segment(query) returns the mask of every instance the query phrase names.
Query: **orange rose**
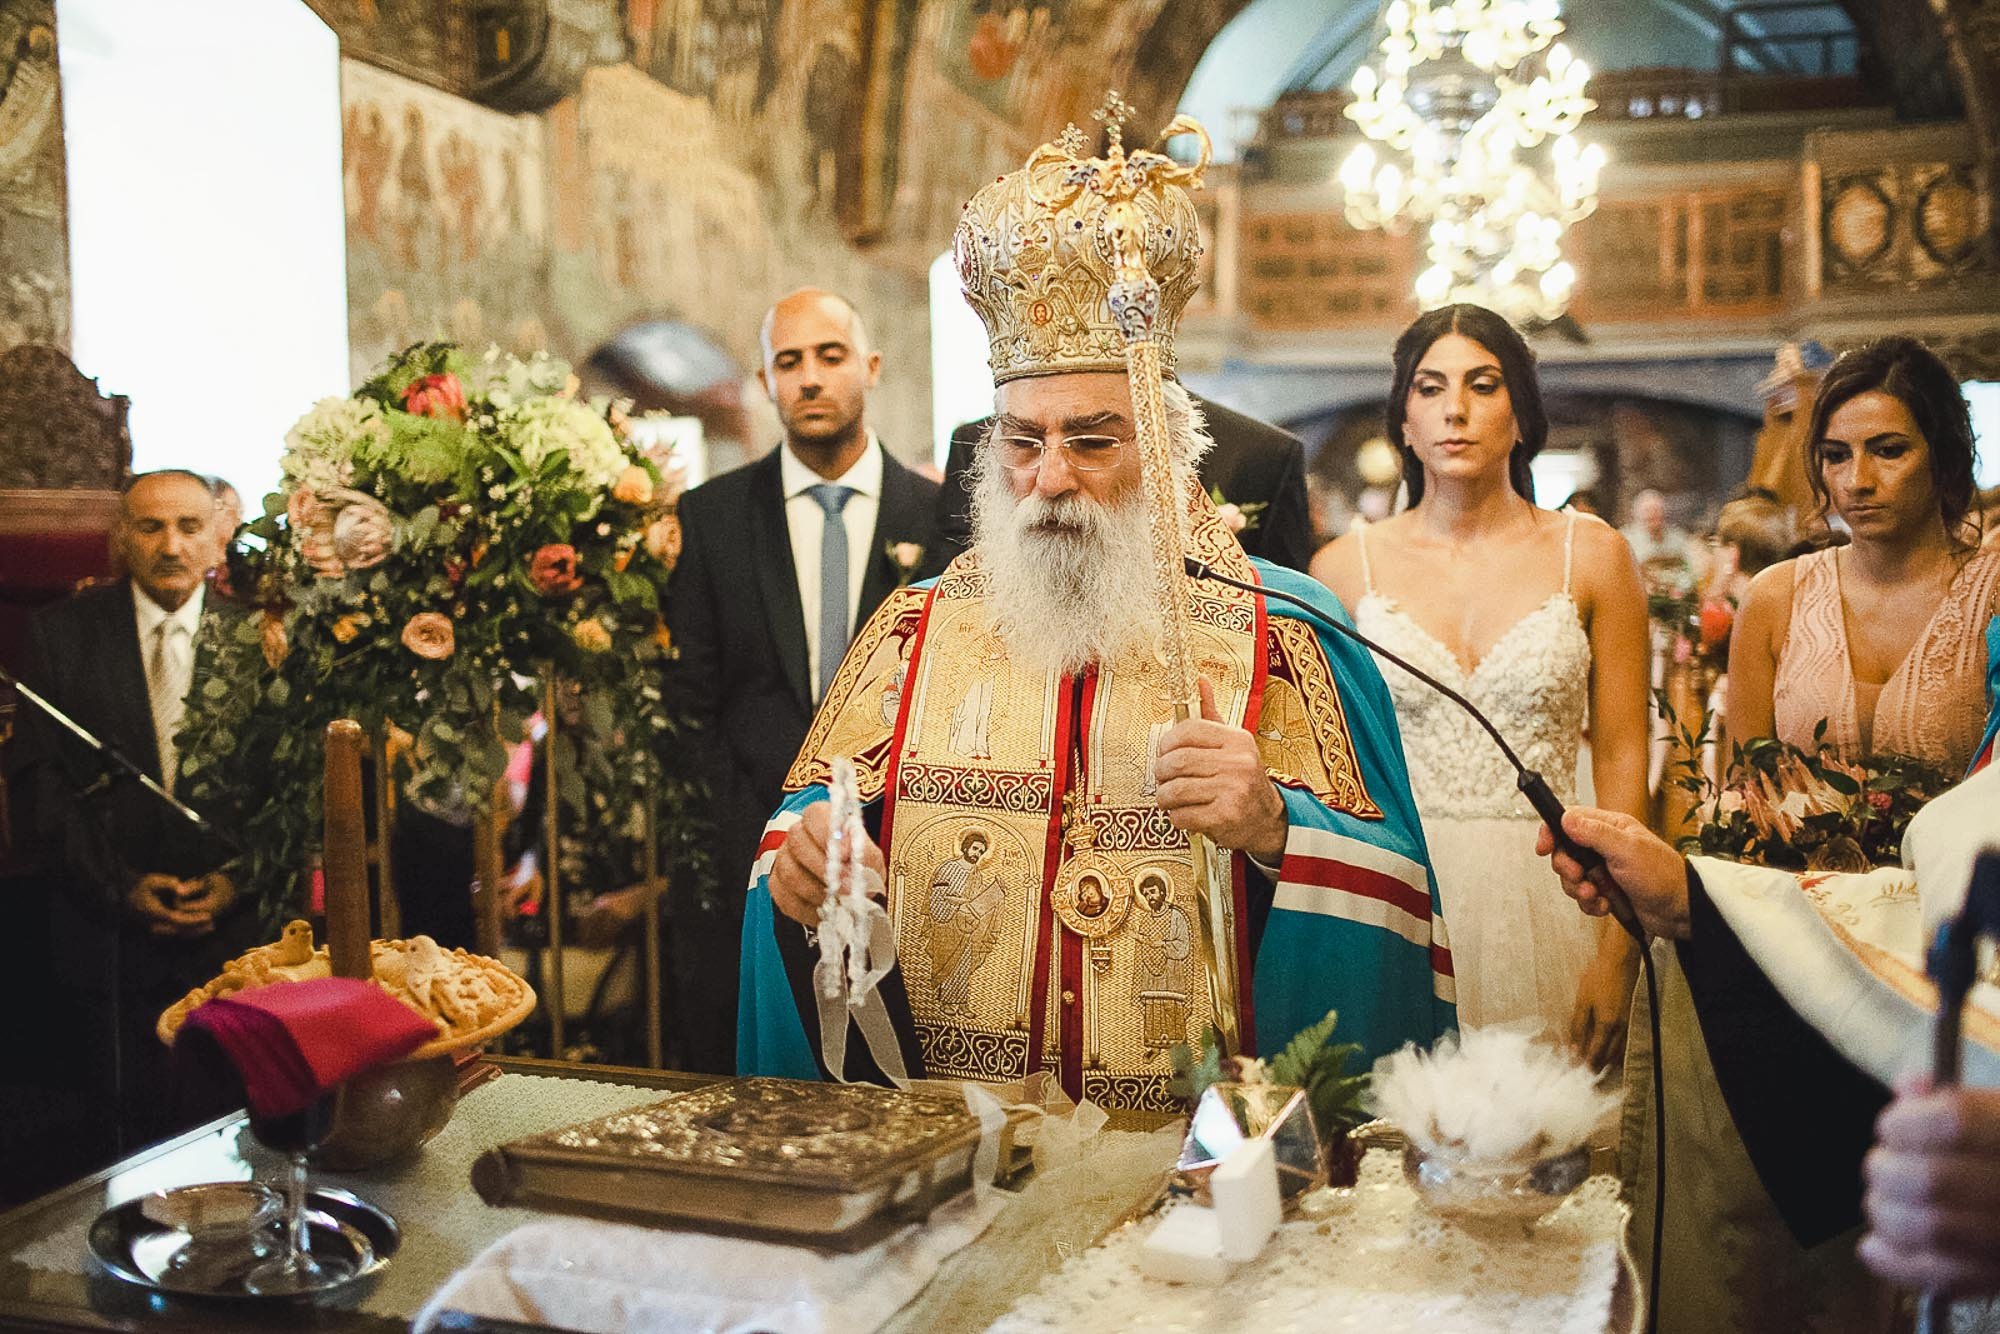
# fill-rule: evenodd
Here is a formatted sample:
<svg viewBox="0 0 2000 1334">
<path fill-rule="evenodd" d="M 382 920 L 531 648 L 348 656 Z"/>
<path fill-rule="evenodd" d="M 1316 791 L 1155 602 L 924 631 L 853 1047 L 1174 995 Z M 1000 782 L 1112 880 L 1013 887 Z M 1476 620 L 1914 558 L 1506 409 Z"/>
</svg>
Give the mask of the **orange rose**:
<svg viewBox="0 0 2000 1334">
<path fill-rule="evenodd" d="M 579 648 L 591 653 L 601 653 L 610 649 L 612 641 L 609 631 L 594 617 L 578 623 L 572 630 L 572 638 Z"/>
<path fill-rule="evenodd" d="M 615 500 L 628 504 L 641 506 L 651 503 L 654 493 L 654 485 L 650 473 L 645 469 L 636 465 L 626 466 L 612 487 L 612 495 Z"/>
<path fill-rule="evenodd" d="M 359 635 L 360 631 L 368 622 L 368 618 L 360 613 L 348 613 L 341 616 L 332 626 L 332 633 L 337 642 L 344 644 L 350 643 Z"/>
<path fill-rule="evenodd" d="M 634 551 L 631 547 L 622 547 L 615 553 L 613 561 L 614 569 L 619 572 L 623 572 L 628 568 Z"/>
<path fill-rule="evenodd" d="M 439 612 L 423 612 L 413 615 L 402 631 L 401 641 L 405 647 L 418 656 L 430 660 L 441 660 L 451 655 L 455 648 L 455 639 L 451 621 Z"/>
<path fill-rule="evenodd" d="M 671 656 L 673 650 L 673 642 L 670 630 L 665 621 L 661 619 L 656 621 L 652 634 L 653 641 L 663 654 Z"/>
</svg>

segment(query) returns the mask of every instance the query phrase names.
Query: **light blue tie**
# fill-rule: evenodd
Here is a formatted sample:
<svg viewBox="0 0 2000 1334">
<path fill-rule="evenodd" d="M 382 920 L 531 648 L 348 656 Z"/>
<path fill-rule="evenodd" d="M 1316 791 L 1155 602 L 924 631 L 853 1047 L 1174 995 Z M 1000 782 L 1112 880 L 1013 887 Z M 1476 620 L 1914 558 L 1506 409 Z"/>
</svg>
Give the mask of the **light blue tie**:
<svg viewBox="0 0 2000 1334">
<path fill-rule="evenodd" d="M 848 535 L 840 513 L 854 492 L 851 488 L 832 484 L 818 484 L 809 488 L 809 492 L 825 513 L 825 522 L 821 556 L 821 587 L 819 625 L 820 657 L 816 698 L 823 698 L 845 654 L 849 639 L 849 574 Z"/>
</svg>

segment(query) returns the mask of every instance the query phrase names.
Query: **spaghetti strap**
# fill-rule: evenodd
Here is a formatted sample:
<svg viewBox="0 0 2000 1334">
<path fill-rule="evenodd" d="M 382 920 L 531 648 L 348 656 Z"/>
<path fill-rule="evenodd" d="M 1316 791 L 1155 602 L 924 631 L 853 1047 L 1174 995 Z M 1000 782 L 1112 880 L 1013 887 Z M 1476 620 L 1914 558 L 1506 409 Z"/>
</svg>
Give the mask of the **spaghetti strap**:
<svg viewBox="0 0 2000 1334">
<path fill-rule="evenodd" d="M 1370 525 L 1367 520 L 1360 520 L 1355 528 L 1359 549 L 1361 568 L 1364 580 L 1364 594 L 1370 596 L 1375 594 L 1365 532 Z"/>
<path fill-rule="evenodd" d="M 1571 594 L 1571 578 L 1574 530 L 1577 516 L 1576 511 L 1571 511 L 1568 516 L 1565 534 L 1564 559 L 1564 568 L 1562 592 L 1566 597 Z"/>
</svg>

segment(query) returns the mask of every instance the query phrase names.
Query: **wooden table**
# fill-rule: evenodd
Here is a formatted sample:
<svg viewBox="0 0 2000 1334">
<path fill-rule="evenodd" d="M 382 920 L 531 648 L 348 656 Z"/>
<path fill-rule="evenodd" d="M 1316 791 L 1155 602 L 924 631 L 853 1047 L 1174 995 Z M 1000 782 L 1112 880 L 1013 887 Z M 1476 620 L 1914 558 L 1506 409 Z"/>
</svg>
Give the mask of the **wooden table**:
<svg viewBox="0 0 2000 1334">
<path fill-rule="evenodd" d="M 296 1305 L 217 1301 L 189 1301 L 152 1294 L 102 1273 L 87 1255 L 78 1254 L 73 1272 L 58 1272 L 24 1265 L 14 1257 L 26 1246 L 44 1236 L 88 1222 L 113 1205 L 163 1187 L 247 1177 L 247 1165 L 235 1146 L 244 1117 L 238 1112 L 138 1152 L 104 1170 L 0 1216 L 0 1329 L 43 1331 L 142 1331 L 172 1334 L 232 1334 L 236 1331 L 321 1330 L 357 1334 L 404 1334 L 409 1322 L 364 1312 L 335 1301 Z M 629 1085 L 672 1093 L 714 1082 L 713 1076 L 513 1058 L 493 1059 L 504 1072 Z"/>
</svg>

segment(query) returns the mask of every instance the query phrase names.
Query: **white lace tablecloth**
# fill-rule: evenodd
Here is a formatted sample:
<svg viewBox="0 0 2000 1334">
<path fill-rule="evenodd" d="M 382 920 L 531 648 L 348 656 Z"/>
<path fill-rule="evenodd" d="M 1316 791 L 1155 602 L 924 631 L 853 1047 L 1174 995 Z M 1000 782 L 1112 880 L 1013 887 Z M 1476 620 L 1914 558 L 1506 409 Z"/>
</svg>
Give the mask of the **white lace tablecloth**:
<svg viewBox="0 0 2000 1334">
<path fill-rule="evenodd" d="M 1613 1177 L 1594 1176 L 1557 1210 L 1530 1228 L 1473 1234 L 1430 1213 L 1403 1179 L 1398 1155 L 1378 1150 L 1366 1154 L 1356 1187 L 1336 1192 L 1325 1216 L 1284 1223 L 1261 1257 L 1215 1289 L 1146 1278 L 1139 1269 L 1139 1248 L 1155 1223 L 1150 1218 L 1127 1226 L 1069 1262 L 992 1326 L 993 1334 L 1078 1334 L 1133 1330 L 1283 1334 L 1287 1331 L 1403 1332 L 1606 1334 L 1621 1268 L 1627 1214 Z"/>
</svg>

